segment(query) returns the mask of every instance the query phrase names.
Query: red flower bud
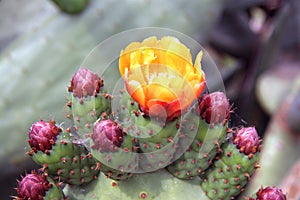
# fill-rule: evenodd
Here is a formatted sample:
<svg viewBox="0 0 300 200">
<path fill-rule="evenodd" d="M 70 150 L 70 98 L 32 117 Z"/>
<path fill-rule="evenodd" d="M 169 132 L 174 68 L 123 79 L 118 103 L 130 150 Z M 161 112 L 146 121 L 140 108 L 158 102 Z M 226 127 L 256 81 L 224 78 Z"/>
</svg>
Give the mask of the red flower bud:
<svg viewBox="0 0 300 200">
<path fill-rule="evenodd" d="M 37 173 L 33 171 L 31 174 L 27 174 L 18 184 L 18 188 L 17 189 L 18 195 L 16 199 L 29 199 L 42 200 L 44 197 L 46 193 L 52 186 L 52 184 L 47 180 L 45 176 L 37 174 Z"/>
<path fill-rule="evenodd" d="M 68 87 L 68 91 L 73 93 L 73 96 L 76 97 L 80 98 L 88 96 L 96 96 L 99 92 L 101 87 L 103 87 L 103 79 L 102 79 L 96 74 L 85 68 L 80 68 L 74 75 L 72 78 L 70 86 Z"/>
<path fill-rule="evenodd" d="M 269 187 L 263 188 L 261 187 L 257 193 L 257 195 L 256 193 L 257 197 L 256 200 L 286 200 L 286 195 L 284 194 L 283 193 L 281 189 L 274 187 Z"/>
<path fill-rule="evenodd" d="M 244 128 L 244 127 L 242 128 L 237 130 L 237 131 L 233 136 L 233 143 L 236 144 L 240 151 L 241 152 L 247 155 L 248 155 L 251 153 L 255 153 L 260 150 L 259 149 L 260 144 L 261 140 L 260 140 L 256 130 L 255 127 L 248 127 Z"/>
<path fill-rule="evenodd" d="M 120 146 L 123 141 L 123 137 L 125 134 L 122 130 L 120 126 L 117 125 L 117 123 L 110 120 L 101 120 L 103 121 L 98 121 L 94 126 L 94 128 L 93 133 L 91 137 L 94 143 L 93 147 L 91 148 L 97 149 L 101 152 L 117 152 Z"/>
<path fill-rule="evenodd" d="M 199 98 L 198 102 L 199 104 L 199 109 L 197 110 L 198 116 L 199 114 L 203 120 L 204 118 L 206 122 L 210 124 L 217 124 L 219 123 L 226 124 L 229 118 L 230 112 L 230 106 L 229 102 L 224 93 L 220 92 L 213 92 L 215 93 L 205 94 Z"/>
<path fill-rule="evenodd" d="M 30 131 L 28 134 L 29 138 L 28 142 L 30 146 L 34 152 L 39 151 L 46 152 L 44 151 L 49 150 L 51 149 L 53 144 L 55 144 L 56 138 L 57 135 L 61 132 L 60 128 L 56 126 L 54 121 L 46 122 L 42 120 L 38 121 L 31 125 Z"/>
</svg>

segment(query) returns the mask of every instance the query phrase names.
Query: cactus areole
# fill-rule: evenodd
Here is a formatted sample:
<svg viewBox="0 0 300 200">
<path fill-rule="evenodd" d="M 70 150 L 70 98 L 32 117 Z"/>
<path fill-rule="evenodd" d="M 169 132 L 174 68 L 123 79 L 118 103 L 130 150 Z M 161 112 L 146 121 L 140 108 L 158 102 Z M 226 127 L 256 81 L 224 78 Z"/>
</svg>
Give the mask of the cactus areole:
<svg viewBox="0 0 300 200">
<path fill-rule="evenodd" d="M 73 96 L 76 97 L 81 98 L 89 96 L 95 96 L 99 93 L 100 89 L 104 84 L 102 79 L 96 74 L 85 68 L 80 68 L 74 75 L 71 81 L 71 83 L 69 87 L 68 86 L 68 91 L 73 93 Z"/>
</svg>

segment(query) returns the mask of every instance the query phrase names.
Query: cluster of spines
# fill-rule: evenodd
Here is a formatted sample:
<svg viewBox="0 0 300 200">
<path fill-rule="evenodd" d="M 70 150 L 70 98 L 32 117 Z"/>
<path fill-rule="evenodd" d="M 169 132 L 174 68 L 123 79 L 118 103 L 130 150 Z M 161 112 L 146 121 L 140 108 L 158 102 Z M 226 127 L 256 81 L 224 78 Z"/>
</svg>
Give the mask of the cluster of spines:
<svg viewBox="0 0 300 200">
<path fill-rule="evenodd" d="M 251 175 L 254 173 L 255 169 L 259 168 L 258 160 L 259 154 L 261 147 L 261 142 L 256 131 L 254 127 L 250 127 L 244 128 L 237 128 L 234 130 L 232 129 L 230 133 L 232 135 L 227 143 L 222 146 L 223 152 L 218 156 L 213 164 L 204 175 L 203 181 L 201 185 L 202 188 L 210 199 L 232 199 L 245 189 L 244 188 L 250 179 Z"/>
</svg>

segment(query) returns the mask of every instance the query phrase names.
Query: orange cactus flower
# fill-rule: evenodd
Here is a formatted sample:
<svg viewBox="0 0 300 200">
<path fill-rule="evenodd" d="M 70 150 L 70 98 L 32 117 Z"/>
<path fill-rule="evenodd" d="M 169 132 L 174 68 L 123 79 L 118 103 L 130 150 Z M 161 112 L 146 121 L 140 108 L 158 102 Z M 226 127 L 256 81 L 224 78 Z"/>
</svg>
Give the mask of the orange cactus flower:
<svg viewBox="0 0 300 200">
<path fill-rule="evenodd" d="M 201 61 L 203 54 L 201 50 L 195 59 L 195 63 L 193 66 L 190 50 L 175 37 L 167 36 L 159 40 L 155 37 L 146 38 L 142 43 L 134 42 L 128 45 L 121 53 L 119 60 L 119 69 L 125 83 L 126 89 L 134 100 L 139 104 L 140 108 L 146 115 L 151 116 L 162 117 L 168 120 L 171 120 L 179 116 L 190 107 L 193 102 L 202 92 L 206 85 L 204 72 L 201 69 Z"/>
</svg>

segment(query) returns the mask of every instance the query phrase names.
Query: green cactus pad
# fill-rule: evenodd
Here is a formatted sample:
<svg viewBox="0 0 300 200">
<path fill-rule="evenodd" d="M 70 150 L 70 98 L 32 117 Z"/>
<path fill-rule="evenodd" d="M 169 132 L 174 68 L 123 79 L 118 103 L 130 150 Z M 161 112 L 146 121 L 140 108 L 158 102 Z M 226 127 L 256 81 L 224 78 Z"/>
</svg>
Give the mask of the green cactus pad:
<svg viewBox="0 0 300 200">
<path fill-rule="evenodd" d="M 125 132 L 137 140 L 139 150 L 138 159 L 139 160 L 138 173 L 154 171 L 163 168 L 168 165 L 175 160 L 179 156 L 175 156 L 176 152 L 178 152 L 180 136 L 180 121 L 183 120 L 179 118 L 175 120 L 171 121 L 162 122 L 163 120 L 156 118 L 147 117 L 140 111 L 137 103 L 131 97 L 126 90 L 122 90 L 121 94 L 119 98 L 120 105 L 118 109 L 116 109 L 115 115 L 115 119 L 121 124 Z"/>
<path fill-rule="evenodd" d="M 60 180 L 60 181 L 75 185 L 79 185 L 91 182 L 98 175 L 99 171 L 96 160 L 92 156 L 83 145 L 74 143 L 73 140 L 74 139 L 67 131 L 63 131 L 57 136 L 56 143 L 52 147 L 48 154 L 38 151 L 32 154 L 32 158 L 37 164 L 42 165 L 44 170 L 56 180 Z"/>
<path fill-rule="evenodd" d="M 227 200 L 231 199 L 239 194 L 247 183 L 249 181 L 250 177 L 258 166 L 257 164 L 259 156 L 259 151 L 255 154 L 250 154 L 251 156 L 240 153 L 236 146 L 231 143 L 227 143 L 222 147 L 223 151 L 219 159 L 213 165 L 205 174 L 204 180 L 201 184 L 202 189 L 204 190 L 209 198 L 214 200 L 219 199 Z"/>
<path fill-rule="evenodd" d="M 94 96 L 90 96 L 82 98 L 74 97 L 71 92 L 70 94 L 69 92 L 69 99 L 70 105 L 68 102 L 67 106 L 68 104 L 70 108 L 70 114 L 72 115 L 69 115 L 73 121 L 77 133 L 81 138 L 85 138 L 87 133 L 91 133 L 93 129 L 93 125 L 96 121 L 101 115 L 102 114 L 109 114 L 110 112 L 110 96 L 104 92 L 100 92 L 96 97 Z"/>
<path fill-rule="evenodd" d="M 96 149 L 91 148 L 91 154 L 101 163 L 100 166 L 100 171 L 102 172 L 109 178 L 117 180 L 127 179 L 131 177 L 132 173 L 137 171 L 138 163 L 138 154 L 134 152 L 135 147 L 133 149 L 134 143 L 132 137 L 131 137 L 127 135 L 123 138 L 124 140 L 121 147 L 119 148 L 117 152 L 105 152 L 107 153 L 97 151 Z M 90 145 L 93 146 L 93 144 Z"/>
<path fill-rule="evenodd" d="M 71 14 L 75 14 L 80 12 L 84 10 L 89 2 L 89 0 L 52 0 L 61 10 L 67 13 Z"/>
<path fill-rule="evenodd" d="M 184 152 L 182 156 L 166 168 L 168 171 L 175 176 L 182 179 L 190 179 L 196 176 L 203 174 L 206 169 L 212 164 L 212 161 L 216 155 L 220 150 L 220 145 L 225 141 L 227 130 L 227 125 L 224 126 L 220 124 L 212 127 L 203 120 L 201 120 L 195 113 L 191 113 L 187 121 L 183 124 L 185 132 L 188 132 L 189 127 L 197 127 L 198 129 L 197 134 L 189 148 Z"/>
<path fill-rule="evenodd" d="M 92 200 L 94 199 L 109 200 L 113 199 L 118 200 L 149 200 L 160 200 L 164 199 L 171 200 L 176 200 L 180 199 L 191 200 L 199 199 L 204 200 L 209 200 L 199 186 L 200 182 L 199 178 L 192 180 L 187 181 L 178 179 L 169 174 L 166 170 L 163 169 L 153 173 L 137 174 L 133 175 L 129 180 L 114 181 L 101 175 L 98 180 L 86 186 L 79 187 L 75 186 L 69 187 L 68 186 L 63 190 L 70 200 L 85 200 L 87 199 Z"/>
</svg>

